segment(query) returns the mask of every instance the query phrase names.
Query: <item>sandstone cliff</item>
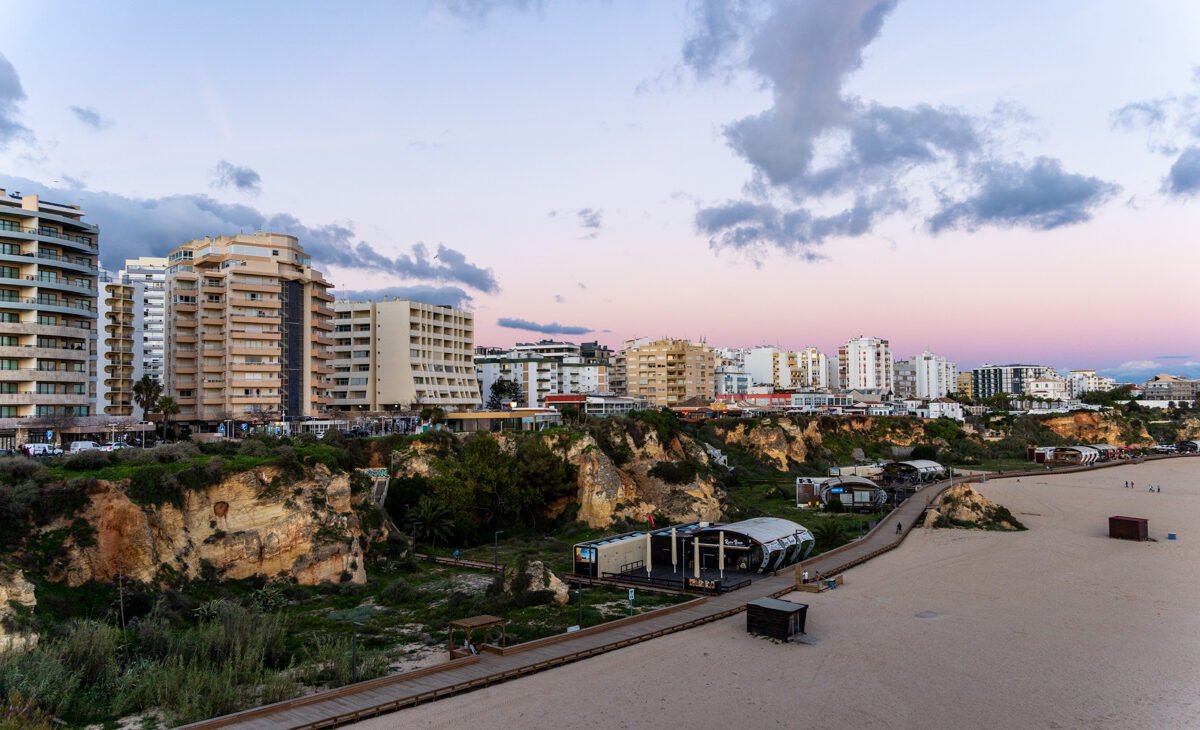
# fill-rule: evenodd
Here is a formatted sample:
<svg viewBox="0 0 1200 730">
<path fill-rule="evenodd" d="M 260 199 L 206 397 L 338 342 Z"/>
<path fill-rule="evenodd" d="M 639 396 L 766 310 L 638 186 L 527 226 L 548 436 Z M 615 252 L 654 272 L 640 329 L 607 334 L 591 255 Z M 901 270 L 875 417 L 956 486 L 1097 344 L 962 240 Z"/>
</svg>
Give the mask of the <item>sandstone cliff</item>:
<svg viewBox="0 0 1200 730">
<path fill-rule="evenodd" d="M 786 472 L 824 450 L 830 440 L 837 439 L 859 446 L 875 441 L 893 446 L 910 446 L 926 441 L 921 422 L 910 419 L 863 417 L 779 418 L 768 421 L 739 422 L 734 425 L 719 423 L 714 428 L 716 435 L 725 443 L 740 446 L 762 461 L 773 465 L 778 471 Z"/>
<path fill-rule="evenodd" d="M 358 516 L 352 510 L 349 476 L 332 474 L 319 464 L 305 480 L 280 486 L 278 470 L 270 466 L 236 474 L 211 487 L 185 492 L 182 509 L 170 504 L 144 508 L 130 501 L 121 483 L 100 482 L 80 516 L 97 530 L 93 546 L 70 544 L 49 578 L 75 586 L 90 580 L 109 581 L 119 576 L 152 584 L 177 576 L 192 579 L 207 575 L 235 580 L 254 576 L 295 578 L 300 584 L 311 585 L 324 581 L 361 583 L 366 581 Z"/>
<path fill-rule="evenodd" d="M 1007 509 L 993 502 L 977 492 L 971 484 L 960 484 L 945 490 L 938 498 L 933 508 L 926 515 L 923 527 L 969 527 L 1007 531 L 1014 531 L 1026 529 Z"/>
<path fill-rule="evenodd" d="M 1070 414 L 1041 420 L 1041 424 L 1060 436 L 1071 441 L 1084 444 L 1106 444 L 1148 447 L 1154 445 L 1154 440 L 1142 424 L 1135 427 L 1127 420 L 1112 414 L 1088 411 Z"/>
<path fill-rule="evenodd" d="M 20 569 L 5 570 L 0 571 L 0 653 L 11 650 L 21 650 L 37 646 L 38 634 L 17 626 L 21 613 L 31 613 L 36 604 L 34 585 L 28 581 Z"/>
</svg>

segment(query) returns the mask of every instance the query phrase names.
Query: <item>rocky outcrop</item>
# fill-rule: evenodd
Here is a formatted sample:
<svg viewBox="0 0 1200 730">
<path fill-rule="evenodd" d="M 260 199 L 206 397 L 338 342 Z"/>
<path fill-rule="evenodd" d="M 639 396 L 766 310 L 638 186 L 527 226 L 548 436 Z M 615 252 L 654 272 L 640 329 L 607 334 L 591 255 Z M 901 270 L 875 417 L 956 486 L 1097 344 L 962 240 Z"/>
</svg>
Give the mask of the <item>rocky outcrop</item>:
<svg viewBox="0 0 1200 730">
<path fill-rule="evenodd" d="M 1075 443 L 1090 444 L 1106 444 L 1136 446 L 1154 446 L 1154 441 L 1142 424 L 1135 427 L 1124 418 L 1119 418 L 1110 413 L 1088 411 L 1043 419 L 1039 423 L 1058 435 Z"/>
<path fill-rule="evenodd" d="M 37 645 L 38 633 L 19 627 L 21 614 L 30 615 L 36 606 L 35 586 L 25 578 L 21 569 L 0 569 L 0 652 L 29 649 Z"/>
<path fill-rule="evenodd" d="M 527 586 L 529 591 L 548 591 L 552 593 L 554 602 L 564 606 L 570 599 L 568 586 L 540 561 L 530 561 L 526 567 Z M 503 585 L 503 591 L 511 594 L 516 577 L 516 567 L 508 567 L 505 573 Z"/>
<path fill-rule="evenodd" d="M 118 576 L 153 584 L 177 575 L 191 580 L 201 576 L 234 579 L 256 576 L 293 578 L 302 585 L 324 582 L 366 582 L 359 521 L 352 508 L 348 475 L 331 475 L 325 467 L 317 466 L 305 480 L 281 485 L 277 469 L 266 467 L 236 474 L 211 487 L 184 493 L 182 509 L 170 504 L 146 507 L 132 503 L 120 483 L 100 482 L 81 518 L 96 528 L 94 546 L 69 545 L 65 562 L 51 578 L 75 586 L 90 580 L 109 581 Z"/>
<path fill-rule="evenodd" d="M 640 445 L 627 435 L 624 436 L 633 455 L 629 462 L 619 467 L 603 452 L 595 440 L 589 435 L 577 439 L 568 447 L 567 460 L 577 467 L 577 501 L 579 505 L 578 519 L 592 527 L 606 528 L 618 519 L 645 520 L 647 514 L 659 514 L 674 522 L 713 521 L 721 518 L 723 493 L 710 475 L 699 474 L 689 483 L 680 485 L 668 484 L 649 473 L 658 462 L 690 459 L 697 463 L 706 464 L 708 458 L 704 449 L 685 437 L 676 437 L 665 448 L 659 441 L 656 433 L 650 431 Z"/>
<path fill-rule="evenodd" d="M 1006 508 L 991 501 L 975 490 L 972 484 L 967 483 L 954 486 L 946 490 L 938 497 L 933 508 L 926 515 L 924 527 L 961 527 L 1008 531 L 1015 531 L 1027 529 Z"/>
<path fill-rule="evenodd" d="M 780 419 L 775 422 L 739 423 L 732 428 L 717 428 L 717 434 L 725 443 L 741 446 L 765 461 L 773 463 L 779 471 L 789 471 L 792 465 L 802 463 L 808 458 L 810 444 L 816 446 L 822 443 L 817 421 L 811 421 L 802 427 L 788 419 Z"/>
</svg>

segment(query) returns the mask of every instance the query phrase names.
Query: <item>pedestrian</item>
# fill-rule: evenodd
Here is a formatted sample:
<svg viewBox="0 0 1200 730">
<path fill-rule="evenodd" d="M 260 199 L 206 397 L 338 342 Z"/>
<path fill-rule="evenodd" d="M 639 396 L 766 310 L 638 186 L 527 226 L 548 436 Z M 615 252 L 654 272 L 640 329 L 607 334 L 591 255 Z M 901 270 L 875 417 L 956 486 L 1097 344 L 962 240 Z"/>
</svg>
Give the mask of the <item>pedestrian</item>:
<svg viewBox="0 0 1200 730">
<path fill-rule="evenodd" d="M 1127 488 L 1129 487 L 1129 482 L 1127 479 L 1124 484 L 1124 487 Z"/>
<path fill-rule="evenodd" d="M 453 553 L 453 557 L 456 561 L 460 559 L 460 551 L 456 548 Z"/>
<path fill-rule="evenodd" d="M 1161 485 L 1158 485 L 1157 488 L 1157 492 L 1160 493 L 1161 493 Z"/>
<path fill-rule="evenodd" d="M 804 570 L 802 573 L 802 583 L 806 585 L 809 581 L 809 574 L 808 570 Z"/>
<path fill-rule="evenodd" d="M 1129 484 L 1131 489 L 1135 488 L 1135 483 L 1132 481 L 1130 481 Z"/>
<path fill-rule="evenodd" d="M 1154 492 L 1154 485 L 1150 485 L 1149 487 L 1149 491 L 1152 492 Z"/>
<path fill-rule="evenodd" d="M 822 579 L 822 576 L 819 570 L 816 570 L 815 573 L 814 577 L 815 581 L 819 583 Z"/>
<path fill-rule="evenodd" d="M 896 526 L 896 532 L 897 534 L 901 534 L 902 530 L 902 523 L 898 522 Z"/>
</svg>

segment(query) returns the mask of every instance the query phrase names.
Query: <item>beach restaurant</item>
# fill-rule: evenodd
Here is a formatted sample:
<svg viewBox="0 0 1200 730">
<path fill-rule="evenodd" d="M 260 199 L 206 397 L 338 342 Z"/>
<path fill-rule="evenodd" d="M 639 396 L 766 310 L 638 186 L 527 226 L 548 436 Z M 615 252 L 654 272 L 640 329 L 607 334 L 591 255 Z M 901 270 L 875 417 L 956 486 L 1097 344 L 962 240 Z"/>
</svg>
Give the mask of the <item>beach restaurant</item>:
<svg viewBox="0 0 1200 730">
<path fill-rule="evenodd" d="M 819 497 L 822 505 L 827 505 L 835 496 L 846 509 L 859 510 L 879 509 L 886 505 L 888 500 L 888 493 L 872 481 L 864 477 L 858 476 L 841 476 L 829 478 L 823 481 L 819 488 Z"/>
<path fill-rule="evenodd" d="M 643 580 L 656 583 L 681 585 L 687 582 L 688 587 L 717 588 L 728 572 L 749 575 L 775 571 L 804 559 L 812 550 L 814 538 L 806 528 L 792 521 L 774 517 L 761 517 L 728 524 L 700 522 L 621 534 L 576 544 L 573 548 L 574 575 L 600 579 Z"/>
</svg>

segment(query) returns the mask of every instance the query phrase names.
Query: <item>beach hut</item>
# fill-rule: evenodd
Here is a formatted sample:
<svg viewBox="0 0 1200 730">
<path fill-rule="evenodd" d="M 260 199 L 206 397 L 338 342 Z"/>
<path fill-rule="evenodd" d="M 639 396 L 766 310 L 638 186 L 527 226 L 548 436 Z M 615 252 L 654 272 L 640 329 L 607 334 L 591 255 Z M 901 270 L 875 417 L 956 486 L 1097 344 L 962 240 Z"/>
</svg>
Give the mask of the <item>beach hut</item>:
<svg viewBox="0 0 1200 730">
<path fill-rule="evenodd" d="M 769 597 L 764 597 L 746 603 L 747 632 L 759 634 L 787 642 L 793 635 L 804 634 L 808 605 Z"/>
<path fill-rule="evenodd" d="M 1075 446 L 1056 447 L 1050 457 L 1050 463 L 1058 465 L 1075 465 L 1086 466 L 1096 463 L 1100 458 L 1100 451 L 1090 446 L 1079 445 Z"/>
<path fill-rule="evenodd" d="M 801 525 L 786 519 L 771 517 L 758 517 L 742 521 L 721 525 L 711 525 L 695 532 L 701 567 L 762 573 L 771 572 L 795 563 L 808 556 L 816 542 L 810 531 Z"/>
<path fill-rule="evenodd" d="M 1139 541 L 1149 541 L 1148 530 L 1148 519 L 1144 518 L 1121 516 L 1110 516 L 1109 521 L 1109 538 Z"/>
</svg>

